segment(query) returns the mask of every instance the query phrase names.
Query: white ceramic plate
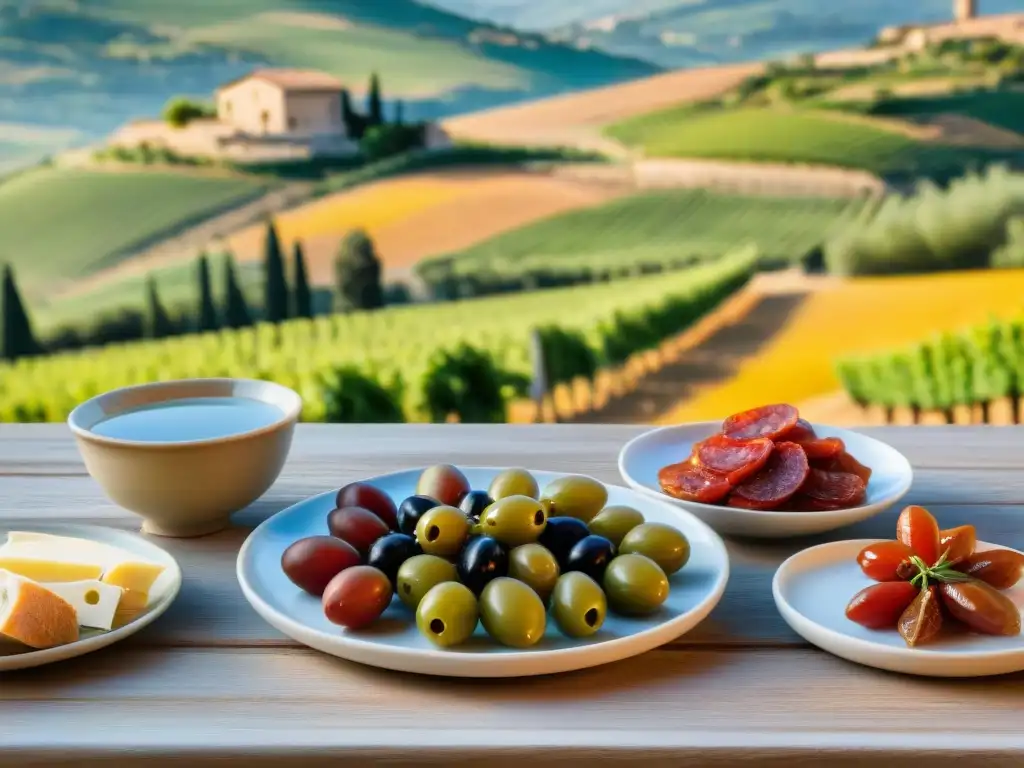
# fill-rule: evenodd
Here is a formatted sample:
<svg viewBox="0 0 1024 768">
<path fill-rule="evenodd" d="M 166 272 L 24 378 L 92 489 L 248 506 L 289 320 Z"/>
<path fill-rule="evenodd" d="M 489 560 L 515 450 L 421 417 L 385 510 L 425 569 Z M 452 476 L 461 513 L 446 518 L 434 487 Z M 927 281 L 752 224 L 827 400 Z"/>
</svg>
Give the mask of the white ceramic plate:
<svg viewBox="0 0 1024 768">
<path fill-rule="evenodd" d="M 844 510 L 812 512 L 760 511 L 678 500 L 663 493 L 658 482 L 658 471 L 664 466 L 683 461 L 688 457 L 694 444 L 720 431 L 722 422 L 702 422 L 656 429 L 639 435 L 624 446 L 619 455 L 619 471 L 628 485 L 650 498 L 656 498 L 691 512 L 721 534 L 773 538 L 819 534 L 872 517 L 894 504 L 908 492 L 912 481 L 912 470 L 908 460 L 891 446 L 857 432 L 824 425 L 812 424 L 819 437 L 840 437 L 849 453 L 872 470 L 864 505 Z"/>
<path fill-rule="evenodd" d="M 87 539 L 116 546 L 147 560 L 165 566 L 165 570 L 154 584 L 146 610 L 128 624 L 108 631 L 81 628 L 80 639 L 74 643 L 43 650 L 32 650 L 12 642 L 0 642 L 0 671 L 23 669 L 77 657 L 108 646 L 134 634 L 155 620 L 166 611 L 177 595 L 181 587 L 182 575 L 178 564 L 168 553 L 136 534 L 122 530 L 91 525 L 56 524 L 27 524 L 8 527 L 0 531 L 0 543 L 5 540 L 9 530 L 27 531 Z"/>
<path fill-rule="evenodd" d="M 909 648 L 894 627 L 891 631 L 868 629 L 846 618 L 844 609 L 854 594 L 875 582 L 863 574 L 855 558 L 862 548 L 878 540 L 866 539 L 827 543 L 801 551 L 782 563 L 773 578 L 773 597 L 783 618 L 792 629 L 809 642 L 835 655 L 857 663 L 895 672 L 938 677 L 970 677 L 1003 674 L 1024 670 L 1024 636 L 998 637 L 958 631 L 943 635 L 925 645 Z M 1004 592 L 1020 609 L 1024 609 L 1024 582 Z M 982 551 L 1001 547 L 979 541 L 976 550 Z"/>
<path fill-rule="evenodd" d="M 564 672 L 616 661 L 651 650 L 688 632 L 710 613 L 725 590 L 729 568 L 723 541 L 697 518 L 668 505 L 616 486 L 608 486 L 609 504 L 628 504 L 640 510 L 649 522 L 664 522 L 679 528 L 691 543 L 691 557 L 686 566 L 670 578 L 671 589 L 667 601 L 657 613 L 643 618 L 625 618 L 609 613 L 601 630 L 591 638 L 576 641 L 561 634 L 550 619 L 544 639 L 527 651 L 504 647 L 487 637 L 480 625 L 468 644 L 451 649 L 438 649 L 417 631 L 413 612 L 396 598 L 382 616 L 371 628 L 353 632 L 332 624 L 324 616 L 320 601 L 295 587 L 281 570 L 281 555 L 292 542 L 307 536 L 327 533 L 326 516 L 334 506 L 336 490 L 314 496 L 275 515 L 256 528 L 241 547 L 236 572 L 244 595 L 265 620 L 288 636 L 317 650 L 356 662 L 394 670 L 456 677 L 514 677 Z M 386 491 L 398 503 L 413 493 L 421 468 L 372 478 L 366 481 Z M 485 489 L 500 469 L 460 467 L 474 489 Z M 561 474 L 530 470 L 542 488 Z"/>
</svg>

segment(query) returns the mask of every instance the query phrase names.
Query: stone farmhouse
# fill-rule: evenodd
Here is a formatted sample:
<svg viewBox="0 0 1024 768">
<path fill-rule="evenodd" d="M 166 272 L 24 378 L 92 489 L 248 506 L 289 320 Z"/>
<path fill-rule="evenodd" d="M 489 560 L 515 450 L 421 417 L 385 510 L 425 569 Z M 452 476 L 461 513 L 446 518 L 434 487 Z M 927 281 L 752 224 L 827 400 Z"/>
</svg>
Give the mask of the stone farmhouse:
<svg viewBox="0 0 1024 768">
<path fill-rule="evenodd" d="M 258 69 L 219 88 L 215 95 L 216 117 L 195 119 L 183 127 L 174 127 L 162 120 L 150 119 L 132 121 L 115 132 L 108 141 L 109 146 L 136 148 L 142 145 L 167 149 L 184 156 L 201 156 L 247 163 L 275 162 L 323 157 L 343 157 L 358 152 L 358 144 L 348 135 L 342 118 L 341 97 L 344 84 L 329 74 L 313 70 L 285 69 Z M 433 149 L 451 146 L 451 141 L 437 124 L 427 125 L 426 148 Z"/>
</svg>

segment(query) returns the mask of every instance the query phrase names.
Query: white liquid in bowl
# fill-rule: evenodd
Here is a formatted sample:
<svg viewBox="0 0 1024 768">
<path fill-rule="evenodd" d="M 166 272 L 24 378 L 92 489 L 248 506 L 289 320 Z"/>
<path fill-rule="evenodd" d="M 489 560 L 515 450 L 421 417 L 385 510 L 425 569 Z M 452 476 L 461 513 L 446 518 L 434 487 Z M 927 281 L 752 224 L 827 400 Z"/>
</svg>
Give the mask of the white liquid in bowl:
<svg viewBox="0 0 1024 768">
<path fill-rule="evenodd" d="M 205 397 L 201 398 L 186 398 L 149 405 L 120 413 L 97 423 L 89 430 L 98 436 L 124 440 L 168 443 L 215 439 L 241 434 L 269 426 L 280 420 L 285 414 L 277 406 L 254 399 L 237 397 Z"/>
</svg>

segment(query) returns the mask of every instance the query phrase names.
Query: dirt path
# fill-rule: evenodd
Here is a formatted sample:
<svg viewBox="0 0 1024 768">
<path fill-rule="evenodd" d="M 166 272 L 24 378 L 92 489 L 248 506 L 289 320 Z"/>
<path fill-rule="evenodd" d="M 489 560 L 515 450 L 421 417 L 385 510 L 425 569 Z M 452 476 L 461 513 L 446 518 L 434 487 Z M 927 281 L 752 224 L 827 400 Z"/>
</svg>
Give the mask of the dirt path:
<svg viewBox="0 0 1024 768">
<path fill-rule="evenodd" d="M 613 399 L 600 409 L 578 415 L 569 421 L 580 423 L 651 423 L 668 413 L 681 402 L 703 389 L 716 386 L 732 377 L 741 363 L 759 351 L 783 326 L 807 295 L 809 287 L 797 280 L 791 279 L 752 285 L 702 322 L 705 327 L 696 331 L 700 339 L 691 347 L 682 351 L 675 360 L 670 360 L 658 370 L 643 377 L 627 395 Z"/>
</svg>

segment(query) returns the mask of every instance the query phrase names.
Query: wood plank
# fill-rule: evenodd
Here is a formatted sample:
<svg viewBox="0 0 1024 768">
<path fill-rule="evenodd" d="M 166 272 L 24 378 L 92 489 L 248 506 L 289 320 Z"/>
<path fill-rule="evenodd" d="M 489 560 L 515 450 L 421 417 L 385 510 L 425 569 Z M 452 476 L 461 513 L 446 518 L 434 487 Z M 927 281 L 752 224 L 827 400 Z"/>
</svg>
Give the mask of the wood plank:
<svg viewBox="0 0 1024 768">
<path fill-rule="evenodd" d="M 583 755 L 625 759 L 660 758 L 655 764 L 722 765 L 781 749 L 791 758 L 856 757 L 868 744 L 883 765 L 905 750 L 955 750 L 959 762 L 985 756 L 1006 758 L 1024 749 L 1018 714 L 1024 703 L 1024 675 L 985 680 L 934 681 L 878 672 L 812 650 L 652 653 L 601 668 L 563 675 L 515 680 L 440 680 L 361 667 L 310 651 L 254 650 L 128 650 L 112 648 L 64 664 L 6 675 L 0 690 L 0 718 L 19 727 L 4 732 L 4 766 L 12 766 L 61 755 L 80 759 L 131 755 L 135 758 L 177 754 L 190 759 L 241 758 L 276 750 L 280 760 L 335 757 L 337 764 L 360 766 L 373 756 L 434 765 L 445 759 L 509 760 L 513 756 L 537 766 L 581 764 Z"/>
<path fill-rule="evenodd" d="M 622 444 L 649 428 L 641 425 L 525 425 L 442 425 L 438 424 L 350 425 L 303 424 L 298 427 L 287 471 L 296 466 L 351 472 L 359 477 L 384 466 L 388 471 L 444 461 L 488 466 L 517 463 L 557 471 L 612 471 Z M 871 427 L 860 430 L 893 445 L 907 456 L 915 468 L 1024 469 L 1024 447 L 1017 427 L 961 426 L 926 426 L 922 427 Z M 67 426 L 60 424 L 1 424 L 0 429 L 0 474 L 86 474 Z"/>
</svg>

